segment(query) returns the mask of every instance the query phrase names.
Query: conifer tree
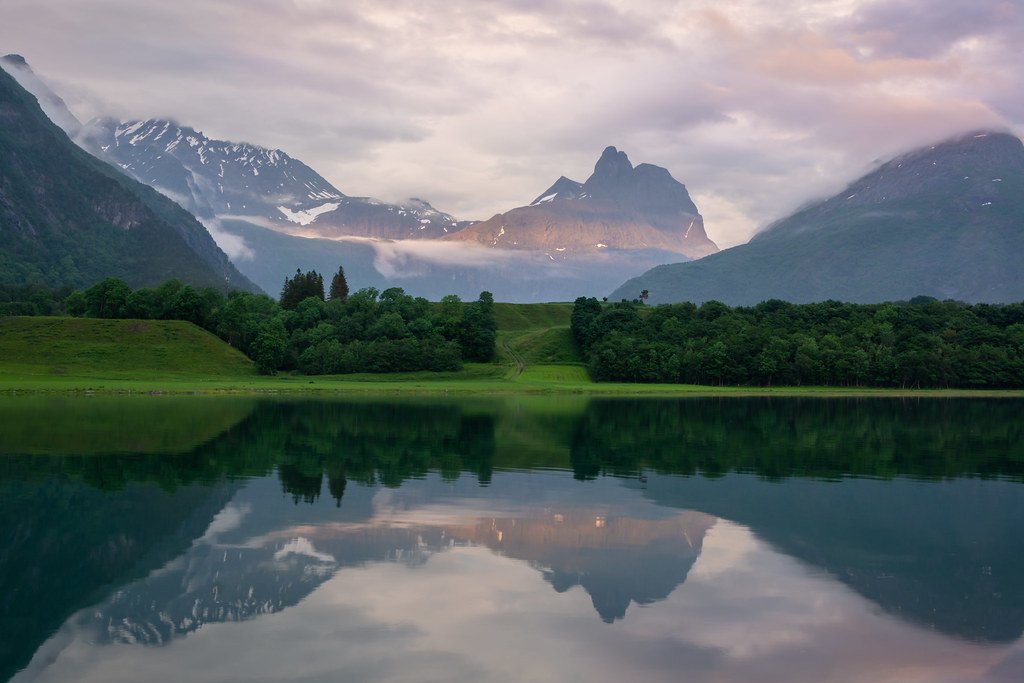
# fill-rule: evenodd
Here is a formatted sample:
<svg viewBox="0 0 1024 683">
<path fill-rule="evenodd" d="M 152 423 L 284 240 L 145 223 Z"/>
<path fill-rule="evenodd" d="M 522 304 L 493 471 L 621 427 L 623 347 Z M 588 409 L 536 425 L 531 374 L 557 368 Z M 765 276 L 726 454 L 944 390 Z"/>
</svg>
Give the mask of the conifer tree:
<svg viewBox="0 0 1024 683">
<path fill-rule="evenodd" d="M 303 273 L 298 268 L 293 278 L 286 278 L 282 291 L 280 301 L 281 307 L 288 310 L 294 310 L 300 302 L 309 297 L 315 297 L 324 300 L 324 286 L 322 276 L 314 270 Z"/>
<path fill-rule="evenodd" d="M 331 300 L 337 299 L 343 302 L 347 299 L 349 292 L 349 287 L 345 276 L 343 267 L 339 266 L 337 273 L 333 276 L 330 287 L 329 296 Z"/>
</svg>

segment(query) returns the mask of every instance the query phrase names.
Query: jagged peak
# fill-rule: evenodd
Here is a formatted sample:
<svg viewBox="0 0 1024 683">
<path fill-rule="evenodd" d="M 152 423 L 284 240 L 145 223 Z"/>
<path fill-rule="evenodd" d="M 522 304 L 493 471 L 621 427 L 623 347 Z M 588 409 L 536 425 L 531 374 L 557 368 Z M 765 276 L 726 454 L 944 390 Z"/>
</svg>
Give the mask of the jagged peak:
<svg viewBox="0 0 1024 683">
<path fill-rule="evenodd" d="M 625 152 L 619 150 L 613 146 L 609 146 L 605 148 L 595 166 L 592 178 L 596 176 L 616 177 L 627 174 L 633 171 L 633 167 Z"/>
<path fill-rule="evenodd" d="M 578 197 L 582 190 L 583 184 L 568 178 L 563 175 L 551 186 L 529 204 L 533 206 L 550 201 L 565 199 L 574 199 Z"/>
</svg>

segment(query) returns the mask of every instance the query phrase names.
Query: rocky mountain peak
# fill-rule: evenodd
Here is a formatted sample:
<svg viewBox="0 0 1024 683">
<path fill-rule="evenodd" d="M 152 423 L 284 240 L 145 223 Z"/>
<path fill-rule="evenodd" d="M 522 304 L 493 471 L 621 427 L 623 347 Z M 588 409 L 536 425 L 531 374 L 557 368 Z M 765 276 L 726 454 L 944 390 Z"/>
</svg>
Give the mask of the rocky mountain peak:
<svg viewBox="0 0 1024 683">
<path fill-rule="evenodd" d="M 588 258 L 605 253 L 658 253 L 660 259 L 678 259 L 679 255 L 696 259 L 719 250 L 706 234 L 702 218 L 684 186 L 673 178 L 666 169 L 649 164 L 642 164 L 634 168 L 626 154 L 610 145 L 603 151 L 589 179 L 583 185 L 564 176 L 527 206 L 519 207 L 466 228 L 451 238 L 499 248 L 543 251 L 550 259 Z"/>
<path fill-rule="evenodd" d="M 618 150 L 613 146 L 608 146 L 604 151 L 595 165 L 593 174 L 584 185 L 589 190 L 599 192 L 604 189 L 618 186 L 632 177 L 633 171 L 633 166 L 624 152 Z"/>
</svg>

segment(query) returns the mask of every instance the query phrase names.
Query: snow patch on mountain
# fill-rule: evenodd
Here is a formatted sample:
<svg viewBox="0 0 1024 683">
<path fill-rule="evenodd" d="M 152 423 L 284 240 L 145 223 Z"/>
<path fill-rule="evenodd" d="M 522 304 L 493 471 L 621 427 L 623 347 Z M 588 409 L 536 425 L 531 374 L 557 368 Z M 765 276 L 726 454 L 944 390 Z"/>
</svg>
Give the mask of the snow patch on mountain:
<svg viewBox="0 0 1024 683">
<path fill-rule="evenodd" d="M 328 212 L 336 210 L 341 205 L 338 203 L 328 203 L 306 210 L 295 211 L 283 206 L 277 206 L 278 210 L 291 222 L 304 226 L 308 225 L 313 222 L 321 215 Z"/>
</svg>

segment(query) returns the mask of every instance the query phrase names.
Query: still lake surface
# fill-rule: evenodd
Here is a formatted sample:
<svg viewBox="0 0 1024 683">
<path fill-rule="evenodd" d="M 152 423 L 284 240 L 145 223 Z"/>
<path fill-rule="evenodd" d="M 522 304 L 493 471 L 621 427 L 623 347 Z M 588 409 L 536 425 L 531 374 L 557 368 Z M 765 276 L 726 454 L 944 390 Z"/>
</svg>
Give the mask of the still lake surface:
<svg viewBox="0 0 1024 683">
<path fill-rule="evenodd" d="M 1024 401 L 1017 399 L 858 399 L 792 398 L 592 399 L 559 397 L 303 400 L 167 397 L 0 397 L 0 680 L 31 681 L 943 681 L 1022 681 L 1024 671 Z"/>
</svg>

